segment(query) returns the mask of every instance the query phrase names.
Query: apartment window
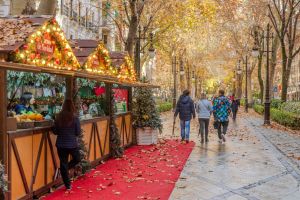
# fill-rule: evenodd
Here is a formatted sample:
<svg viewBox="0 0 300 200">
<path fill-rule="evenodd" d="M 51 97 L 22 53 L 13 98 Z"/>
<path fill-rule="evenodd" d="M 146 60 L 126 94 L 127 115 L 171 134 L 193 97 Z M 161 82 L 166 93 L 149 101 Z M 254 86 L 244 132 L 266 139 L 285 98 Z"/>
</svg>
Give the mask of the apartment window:
<svg viewBox="0 0 300 200">
<path fill-rule="evenodd" d="M 85 27 L 88 27 L 88 8 L 86 6 L 85 19 Z"/>
<path fill-rule="evenodd" d="M 68 6 L 64 4 L 62 8 L 62 15 L 69 16 L 70 11 Z"/>
<path fill-rule="evenodd" d="M 94 12 L 91 12 L 91 23 L 94 24 Z"/>
<path fill-rule="evenodd" d="M 108 36 L 107 35 L 103 35 L 103 42 L 106 46 L 108 42 Z"/>
<path fill-rule="evenodd" d="M 73 15 L 73 0 L 70 0 L 70 16 L 72 19 Z"/>
</svg>

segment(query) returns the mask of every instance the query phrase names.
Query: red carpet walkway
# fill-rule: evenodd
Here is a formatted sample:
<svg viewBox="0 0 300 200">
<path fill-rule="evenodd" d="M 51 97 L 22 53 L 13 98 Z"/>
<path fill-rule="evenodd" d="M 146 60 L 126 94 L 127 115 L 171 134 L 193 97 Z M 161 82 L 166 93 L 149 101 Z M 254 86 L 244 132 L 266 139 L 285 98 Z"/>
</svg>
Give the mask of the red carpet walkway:
<svg viewBox="0 0 300 200">
<path fill-rule="evenodd" d="M 108 161 L 77 180 L 73 184 L 73 190 L 67 194 L 64 187 L 45 197 L 44 200 L 60 200 L 64 199 L 81 200 L 85 199 L 100 200 L 113 200 L 117 199 L 128 200 L 141 199 L 164 200 L 168 199 L 190 154 L 195 144 L 191 142 L 188 144 L 181 144 L 176 141 L 169 141 L 165 144 L 161 144 L 156 146 L 135 146 L 127 149 L 123 158 L 119 159 L 113 159 Z"/>
</svg>

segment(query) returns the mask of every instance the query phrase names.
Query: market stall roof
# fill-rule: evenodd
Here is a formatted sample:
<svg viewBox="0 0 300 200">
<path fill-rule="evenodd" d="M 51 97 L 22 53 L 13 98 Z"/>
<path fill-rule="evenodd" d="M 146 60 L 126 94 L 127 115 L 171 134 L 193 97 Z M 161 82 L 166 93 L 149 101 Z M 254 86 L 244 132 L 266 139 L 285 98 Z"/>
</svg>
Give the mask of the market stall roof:
<svg viewBox="0 0 300 200">
<path fill-rule="evenodd" d="M 129 55 L 128 54 L 127 52 L 121 51 L 112 51 L 111 53 L 110 51 L 110 56 L 112 60 L 112 64 L 118 67 L 120 67 L 124 62 L 125 56 Z"/>
<path fill-rule="evenodd" d="M 26 38 L 28 38 L 30 34 L 34 33 L 38 28 L 39 27 L 51 18 L 51 16 L 30 17 L 28 16 L 11 16 L 4 18 L 0 18 L 0 53 L 10 53 L 16 50 L 20 47 L 25 43 Z"/>
<path fill-rule="evenodd" d="M 140 83 L 136 81 L 133 64 L 131 59 L 126 52 L 113 52 L 109 53 L 104 46 L 104 45 L 95 40 L 81 40 L 67 41 L 63 32 L 55 20 L 50 16 L 9 16 L 11 17 L 0 18 L 0 67 L 13 70 L 37 72 L 38 73 L 48 73 L 80 77 L 107 82 L 115 83 L 125 85 L 132 87 L 141 87 L 149 84 Z M 101 61 L 101 55 L 104 55 L 105 67 L 109 67 L 109 71 L 115 74 L 99 73 L 89 73 L 85 70 L 81 70 L 82 65 L 84 68 L 92 56 L 97 55 Z M 110 62 L 113 61 L 113 66 Z M 117 68 L 112 68 L 114 65 Z M 113 57 L 112 61 L 110 55 Z"/>
<path fill-rule="evenodd" d="M 11 61 L 15 63 L 20 63 L 42 68 L 46 67 L 55 71 L 58 69 L 60 70 L 73 71 L 80 69 L 80 65 L 73 52 L 70 45 L 65 36 L 62 30 L 54 18 L 50 16 L 21 16 L 17 17 L 11 17 L 1 18 L 1 29 L 3 36 L 0 47 L 4 53 L 11 55 L 6 58 L 6 61 Z"/>
<path fill-rule="evenodd" d="M 77 39 L 79 40 L 74 40 L 70 41 L 70 44 L 72 48 L 74 53 L 78 60 L 81 65 L 82 66 L 86 61 L 89 55 L 96 49 L 99 42 L 100 41 L 88 39 Z"/>
</svg>

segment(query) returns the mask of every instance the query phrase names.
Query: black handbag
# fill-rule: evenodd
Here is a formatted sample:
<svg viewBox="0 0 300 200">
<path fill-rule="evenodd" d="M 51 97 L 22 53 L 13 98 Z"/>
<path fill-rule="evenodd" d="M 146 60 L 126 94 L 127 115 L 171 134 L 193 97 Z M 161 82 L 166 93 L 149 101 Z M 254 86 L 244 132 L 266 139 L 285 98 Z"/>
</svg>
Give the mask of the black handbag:
<svg viewBox="0 0 300 200">
<path fill-rule="evenodd" d="M 218 121 L 214 121 L 213 124 L 214 129 L 218 129 L 219 125 Z"/>
</svg>

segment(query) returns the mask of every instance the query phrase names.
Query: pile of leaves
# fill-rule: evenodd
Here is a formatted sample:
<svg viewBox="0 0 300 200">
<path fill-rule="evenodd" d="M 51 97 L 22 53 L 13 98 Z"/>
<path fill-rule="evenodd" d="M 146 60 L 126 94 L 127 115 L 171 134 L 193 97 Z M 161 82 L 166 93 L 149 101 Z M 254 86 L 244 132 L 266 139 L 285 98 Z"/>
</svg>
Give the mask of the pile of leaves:
<svg viewBox="0 0 300 200">
<path fill-rule="evenodd" d="M 162 131 L 162 122 L 160 118 L 158 110 L 157 110 L 155 101 L 153 95 L 152 89 L 148 88 L 137 88 L 134 90 L 133 101 L 133 126 L 136 128 L 142 128 L 149 127 L 153 129 L 158 129 L 161 133 Z"/>
</svg>

